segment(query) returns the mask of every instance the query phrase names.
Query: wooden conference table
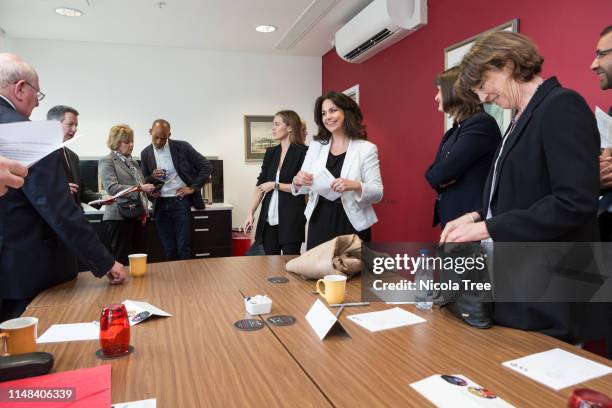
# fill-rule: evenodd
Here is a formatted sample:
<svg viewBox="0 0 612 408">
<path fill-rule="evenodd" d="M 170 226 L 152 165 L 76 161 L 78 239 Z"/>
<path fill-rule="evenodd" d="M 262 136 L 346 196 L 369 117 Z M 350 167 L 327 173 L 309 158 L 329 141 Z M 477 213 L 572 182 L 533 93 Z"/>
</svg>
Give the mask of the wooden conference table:
<svg viewBox="0 0 612 408">
<path fill-rule="evenodd" d="M 88 274 L 43 292 L 30 305 L 24 315 L 38 317 L 41 335 L 51 324 L 98 320 L 101 306 L 127 299 L 147 301 L 174 315 L 169 318 L 152 318 L 132 328 L 131 343 L 136 349 L 130 356 L 112 361 L 112 403 L 157 398 L 158 407 L 257 406 L 291 407 L 432 406 L 408 384 L 435 374 L 462 374 L 518 407 L 565 407 L 572 387 L 556 392 L 502 366 L 502 362 L 558 347 L 609 366 L 610 361 L 547 336 L 500 327 L 483 330 L 468 327 L 444 310 L 422 311 L 412 305 L 400 306 L 425 318 L 425 323 L 373 334 L 345 318 L 351 314 L 385 309 L 392 307 L 378 302 L 368 306 L 346 308 L 340 319 L 350 336 L 332 336 L 321 342 L 303 317 L 318 296 L 310 293 L 315 285 L 283 270 L 288 257 L 272 256 L 210 259 L 151 264 L 146 277 L 130 279 L 125 285 L 113 286 Z M 294 325 L 283 327 L 266 326 L 261 330 L 246 332 L 234 329 L 233 322 L 248 317 L 244 310 L 243 296 L 266 294 L 274 300 L 272 314 L 290 314 L 298 319 Z M 110 364 L 93 356 L 99 345 L 97 341 L 39 344 L 39 350 L 54 353 L 55 372 Z M 612 390 L 612 374 L 580 385 L 603 391 Z M 358 301 L 360 296 L 360 279 L 352 279 L 348 285 L 348 301 Z M 288 277 L 289 283 L 273 284 L 266 280 L 274 275 Z"/>
</svg>

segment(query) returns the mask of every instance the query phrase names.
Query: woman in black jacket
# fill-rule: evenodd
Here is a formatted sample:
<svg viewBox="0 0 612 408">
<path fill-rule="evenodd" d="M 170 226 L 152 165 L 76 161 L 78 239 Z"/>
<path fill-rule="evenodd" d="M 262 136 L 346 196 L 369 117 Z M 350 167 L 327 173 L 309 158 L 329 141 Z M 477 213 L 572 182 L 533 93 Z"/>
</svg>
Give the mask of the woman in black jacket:
<svg viewBox="0 0 612 408">
<path fill-rule="evenodd" d="M 254 213 L 262 202 L 255 238 L 257 243 L 262 244 L 267 255 L 291 254 L 299 254 L 301 245 L 304 240 L 306 219 L 304 215 L 305 203 L 304 196 L 293 196 L 291 192 L 291 183 L 295 175 L 299 172 L 305 157 L 307 149 L 302 140 L 302 126 L 300 118 L 294 111 L 286 110 L 276 113 L 273 120 L 272 137 L 281 143 L 266 150 L 251 207 L 244 225 L 244 230 L 247 231 L 252 228 L 254 221 Z"/>
<path fill-rule="evenodd" d="M 433 227 L 440 223 L 443 229 L 447 222 L 467 213 L 478 210 L 482 207 L 482 193 L 493 157 L 495 151 L 501 139 L 501 135 L 498 125 L 493 117 L 484 112 L 477 95 L 472 92 L 460 97 L 455 91 L 454 85 L 459 75 L 459 67 L 453 67 L 438 75 L 436 81 L 438 92 L 435 97 L 439 111 L 449 114 L 453 120 L 453 126 L 444 134 L 434 161 L 425 174 L 427 181 L 437 193 L 434 210 Z"/>
</svg>

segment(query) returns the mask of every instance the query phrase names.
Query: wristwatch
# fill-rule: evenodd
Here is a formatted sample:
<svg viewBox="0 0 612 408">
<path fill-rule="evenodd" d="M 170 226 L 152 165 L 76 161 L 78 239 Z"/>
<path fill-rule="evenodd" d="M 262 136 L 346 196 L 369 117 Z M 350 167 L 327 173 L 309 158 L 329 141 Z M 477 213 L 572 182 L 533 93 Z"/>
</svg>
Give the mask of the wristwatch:
<svg viewBox="0 0 612 408">
<path fill-rule="evenodd" d="M 274 188 L 275 190 L 279 190 L 279 183 L 275 183 L 274 186 Z"/>
</svg>

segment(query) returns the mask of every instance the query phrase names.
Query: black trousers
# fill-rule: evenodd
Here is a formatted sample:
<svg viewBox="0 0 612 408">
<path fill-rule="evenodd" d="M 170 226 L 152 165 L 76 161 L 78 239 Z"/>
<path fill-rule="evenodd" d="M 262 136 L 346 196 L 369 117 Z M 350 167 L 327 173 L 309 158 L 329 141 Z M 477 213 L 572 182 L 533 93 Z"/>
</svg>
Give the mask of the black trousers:
<svg viewBox="0 0 612 408">
<path fill-rule="evenodd" d="M 133 253 L 146 252 L 144 248 L 140 248 L 136 241 L 143 241 L 137 239 L 137 235 L 143 233 L 143 227 L 140 219 L 134 219 L 132 220 L 112 220 L 104 221 L 106 232 L 107 244 L 111 253 L 117 261 L 124 265 L 128 265 L 128 255 Z"/>
<path fill-rule="evenodd" d="M 28 299 L 0 299 L 0 323 L 12 319 L 19 317 L 25 310 L 33 298 Z"/>
<path fill-rule="evenodd" d="M 262 236 L 262 242 L 264 249 L 266 255 L 280 255 L 282 250 L 282 255 L 299 255 L 300 251 L 301 243 L 293 243 L 279 244 L 279 229 L 278 225 L 272 226 L 265 222 L 264 229 Z"/>
</svg>

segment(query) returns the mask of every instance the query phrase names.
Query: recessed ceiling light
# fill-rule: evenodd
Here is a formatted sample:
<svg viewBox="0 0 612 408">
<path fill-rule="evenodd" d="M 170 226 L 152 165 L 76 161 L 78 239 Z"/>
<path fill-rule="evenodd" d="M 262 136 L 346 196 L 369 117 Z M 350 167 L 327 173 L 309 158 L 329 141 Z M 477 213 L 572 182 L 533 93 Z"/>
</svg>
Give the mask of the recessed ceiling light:
<svg viewBox="0 0 612 408">
<path fill-rule="evenodd" d="M 276 31 L 277 28 L 275 26 L 269 25 L 260 25 L 256 27 L 255 30 L 262 33 L 270 33 Z"/>
<path fill-rule="evenodd" d="M 55 12 L 60 15 L 68 17 L 79 17 L 83 15 L 83 12 L 79 10 L 72 8 L 65 7 L 55 8 Z"/>
</svg>

